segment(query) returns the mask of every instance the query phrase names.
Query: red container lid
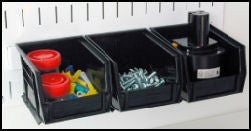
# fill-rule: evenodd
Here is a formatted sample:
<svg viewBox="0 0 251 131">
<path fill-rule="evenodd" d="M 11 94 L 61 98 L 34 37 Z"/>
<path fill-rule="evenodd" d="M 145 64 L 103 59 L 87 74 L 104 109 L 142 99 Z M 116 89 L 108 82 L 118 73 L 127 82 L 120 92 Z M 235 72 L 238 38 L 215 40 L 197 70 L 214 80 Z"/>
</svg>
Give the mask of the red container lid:
<svg viewBox="0 0 251 131">
<path fill-rule="evenodd" d="M 57 67 L 61 64 L 61 55 L 58 51 L 54 50 L 46 49 L 42 49 L 40 50 L 36 50 L 28 53 L 27 55 L 28 57 L 35 66 L 40 70 L 48 70 L 53 69 Z"/>
<path fill-rule="evenodd" d="M 42 83 L 43 89 L 46 95 L 53 98 L 55 97 L 62 96 L 68 92 L 69 92 L 70 88 L 70 78 L 67 76 L 63 74 L 59 73 L 49 73 L 41 75 L 42 81 Z"/>
</svg>

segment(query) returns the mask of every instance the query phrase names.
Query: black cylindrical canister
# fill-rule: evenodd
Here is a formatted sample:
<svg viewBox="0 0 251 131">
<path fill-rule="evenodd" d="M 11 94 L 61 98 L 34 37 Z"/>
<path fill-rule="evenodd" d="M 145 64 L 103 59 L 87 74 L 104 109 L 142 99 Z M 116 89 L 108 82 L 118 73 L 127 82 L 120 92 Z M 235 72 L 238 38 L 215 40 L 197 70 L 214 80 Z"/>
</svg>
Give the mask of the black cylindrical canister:
<svg viewBox="0 0 251 131">
<path fill-rule="evenodd" d="M 193 48 L 199 48 L 204 47 L 208 45 L 210 25 L 209 20 L 209 13 L 204 11 L 198 11 L 194 12 L 189 12 L 188 17 L 188 22 L 190 26 L 191 31 L 190 33 L 189 42 Z"/>
<path fill-rule="evenodd" d="M 205 53 L 195 54 L 191 54 L 188 56 L 189 60 L 189 65 L 191 66 L 190 68 L 192 72 L 193 76 L 192 77 L 193 80 L 203 79 L 207 79 L 220 77 L 221 73 L 221 64 L 223 57 L 223 55 L 225 51 L 223 48 L 219 48 L 218 51 L 213 52 L 215 53 Z"/>
</svg>

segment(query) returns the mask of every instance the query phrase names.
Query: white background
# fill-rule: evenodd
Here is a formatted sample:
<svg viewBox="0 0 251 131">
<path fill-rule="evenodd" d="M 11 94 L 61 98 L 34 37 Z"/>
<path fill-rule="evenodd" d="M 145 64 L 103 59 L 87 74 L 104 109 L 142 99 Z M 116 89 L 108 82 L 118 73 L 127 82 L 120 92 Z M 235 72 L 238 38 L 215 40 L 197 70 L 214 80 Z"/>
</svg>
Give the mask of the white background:
<svg viewBox="0 0 251 131">
<path fill-rule="evenodd" d="M 37 5 L 33 3 L 27 3 L 20 6 L 12 5 L 3 3 L 2 13 L 5 9 L 8 14 L 8 27 L 7 31 L 2 25 L 3 38 L 2 43 L 3 58 L 2 75 L 3 82 L 2 87 L 2 95 L 5 97 L 2 109 L 2 118 L 3 128 L 152 128 L 185 127 L 190 128 L 194 127 L 199 128 L 210 127 L 206 126 L 212 122 L 211 126 L 223 128 L 248 128 L 249 114 L 249 72 L 245 86 L 244 93 L 203 101 L 189 104 L 185 102 L 177 104 L 150 109 L 145 109 L 121 113 L 116 111 L 114 113 L 110 113 L 72 120 L 49 125 L 43 125 L 37 126 L 31 114 L 23 104 L 20 97 L 22 90 L 22 83 L 18 81 L 22 79 L 22 75 L 20 71 L 20 63 L 13 46 L 15 42 L 32 40 L 45 39 L 80 34 L 102 32 L 125 29 L 181 23 L 186 22 L 186 12 L 185 7 L 189 10 L 198 10 L 198 2 L 190 3 L 188 7 L 185 3 L 180 3 L 175 13 L 170 13 L 170 8 L 163 8 L 165 4 L 170 7 L 172 3 L 162 1 L 162 13 L 159 14 L 158 10 L 159 2 L 153 3 L 149 2 L 148 7 L 147 16 L 142 17 L 146 10 L 137 10 L 145 8 L 145 4 L 135 2 L 134 6 L 136 10 L 133 17 L 130 16 L 130 1 L 120 8 L 119 19 L 116 19 L 116 12 L 111 8 L 106 8 L 109 15 L 105 15 L 105 20 L 102 22 L 102 14 L 98 13 L 90 16 L 90 21 L 85 24 L 79 23 L 83 17 L 74 17 L 75 24 L 64 23 L 68 25 L 65 29 L 58 30 L 54 22 L 50 21 L 54 15 L 50 12 L 45 15 L 44 10 L 49 11 L 49 6 L 41 6 L 42 27 L 37 25 L 38 21 L 34 22 L 32 18 L 36 17 L 37 14 L 27 13 L 37 9 Z M 219 3 L 218 7 L 209 8 L 210 2 L 201 4 L 206 6 L 202 8 L 208 9 L 212 15 L 211 22 L 237 40 L 246 45 L 247 67 L 249 67 L 249 3 Z M 20 8 L 25 6 L 25 25 L 23 28 L 20 19 Z M 8 80 L 12 80 L 13 84 L 18 86 L 12 87 L 12 99 L 10 99 L 10 95 L 8 87 Z M 98 12 L 91 4 L 100 6 L 100 3 L 89 3 L 93 13 Z M 69 18 L 66 14 L 64 18 L 60 17 L 59 21 L 68 22 Z M 114 6 L 117 4 L 111 3 L 105 3 L 105 7 L 110 6 Z M 197 119 L 208 119 L 202 124 L 203 121 L 196 122 Z M 77 8 L 79 4 L 73 3 L 73 8 Z M 74 16 L 83 16 L 74 11 Z M 64 2 L 61 6 L 69 7 Z M 213 123 L 218 119 L 220 124 Z M 241 115 L 236 114 L 235 112 L 241 112 Z M 16 7 L 14 11 L 10 8 Z M 54 4 L 50 4 L 53 9 Z M 145 22 L 142 19 L 150 21 Z M 154 17 L 158 21 L 153 20 Z M 62 12 L 65 10 L 61 8 Z M 105 27 L 103 25 L 110 25 Z M 215 118 L 208 118 L 214 116 Z M 69 13 L 68 10 L 65 14 Z M 12 19 L 11 15 L 14 15 Z M 59 5 L 58 10 L 60 10 Z M 235 120 L 234 122 L 230 120 Z M 77 9 L 81 10 L 82 8 Z"/>
</svg>

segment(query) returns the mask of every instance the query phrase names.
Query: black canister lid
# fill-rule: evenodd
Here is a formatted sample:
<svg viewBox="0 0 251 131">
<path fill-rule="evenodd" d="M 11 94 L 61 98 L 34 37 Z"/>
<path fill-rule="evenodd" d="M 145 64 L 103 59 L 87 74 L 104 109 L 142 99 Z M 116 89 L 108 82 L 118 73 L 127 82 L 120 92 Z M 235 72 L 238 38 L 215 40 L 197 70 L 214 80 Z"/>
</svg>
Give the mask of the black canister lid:
<svg viewBox="0 0 251 131">
<path fill-rule="evenodd" d="M 209 17 L 209 13 L 204 11 L 197 11 L 195 12 L 189 12 L 188 17 L 188 22 L 190 26 L 190 30 L 191 28 L 189 35 L 189 43 L 190 43 L 192 47 L 197 48 L 205 47 L 208 46 L 209 34 L 210 28 Z"/>
</svg>

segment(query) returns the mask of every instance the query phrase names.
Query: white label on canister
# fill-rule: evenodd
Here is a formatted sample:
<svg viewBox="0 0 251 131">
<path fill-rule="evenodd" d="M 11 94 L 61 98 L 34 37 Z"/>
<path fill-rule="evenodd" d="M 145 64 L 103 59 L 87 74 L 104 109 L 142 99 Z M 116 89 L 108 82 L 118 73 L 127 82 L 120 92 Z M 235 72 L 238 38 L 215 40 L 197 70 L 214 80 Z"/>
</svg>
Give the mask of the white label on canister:
<svg viewBox="0 0 251 131">
<path fill-rule="evenodd" d="M 215 67 L 217 68 L 205 69 L 198 69 L 197 72 L 197 79 L 202 79 L 215 78 L 220 76 L 220 67 Z"/>
</svg>

